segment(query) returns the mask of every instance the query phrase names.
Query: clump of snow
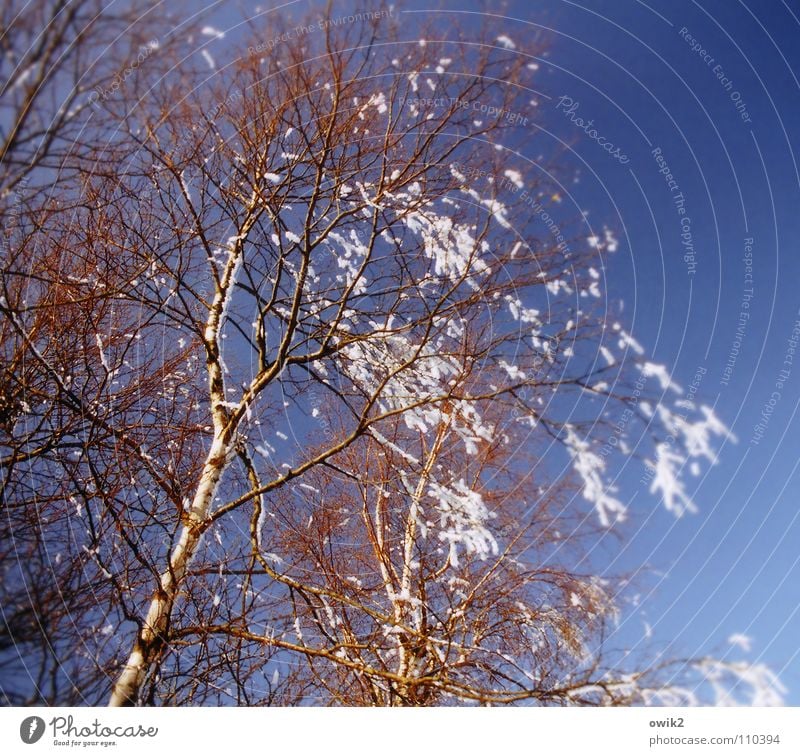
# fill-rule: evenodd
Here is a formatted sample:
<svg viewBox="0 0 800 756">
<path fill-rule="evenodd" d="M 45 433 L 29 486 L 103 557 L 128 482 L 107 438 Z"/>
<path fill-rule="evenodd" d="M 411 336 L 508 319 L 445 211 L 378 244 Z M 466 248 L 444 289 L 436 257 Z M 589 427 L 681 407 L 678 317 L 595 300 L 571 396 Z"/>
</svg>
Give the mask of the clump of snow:
<svg viewBox="0 0 800 756">
<path fill-rule="evenodd" d="M 359 341 L 346 346 L 341 352 L 349 359 L 345 367 L 348 374 L 368 395 L 379 391 L 378 406 L 382 412 L 402 412 L 403 421 L 409 429 L 425 433 L 448 418 L 453 431 L 461 440 L 469 454 L 477 454 L 478 444 L 483 440 L 492 440 L 493 428 L 484 422 L 474 404 L 466 399 L 452 402 L 449 416 L 437 400 L 445 394 L 451 381 L 461 375 L 462 367 L 458 359 L 441 354 L 440 340 L 434 338 L 429 344 L 417 345 L 403 333 L 387 333 L 383 338 L 370 341 Z"/>
<path fill-rule="evenodd" d="M 430 486 L 428 493 L 434 500 L 441 519 L 442 530 L 439 534 L 440 539 L 448 542 L 450 550 L 450 561 L 454 566 L 458 566 L 458 550 L 460 546 L 466 553 L 477 555 L 481 560 L 498 553 L 498 546 L 494 537 L 485 525 L 492 515 L 489 511 L 480 493 L 473 490 L 461 479 L 447 487 L 434 482 Z"/>
<path fill-rule="evenodd" d="M 598 453 L 593 450 L 590 442 L 579 437 L 572 427 L 567 427 L 565 438 L 565 444 L 573 460 L 573 467 L 583 481 L 583 496 L 594 505 L 601 523 L 604 527 L 608 527 L 615 521 L 620 521 L 624 519 L 626 507 L 615 495 L 618 491 L 615 486 L 607 485 L 603 479 L 606 468 L 606 462 Z"/>
<path fill-rule="evenodd" d="M 687 414 L 679 414 L 662 403 L 656 409 L 656 414 L 669 434 L 669 439 L 656 445 L 656 460 L 647 460 L 653 475 L 650 487 L 650 492 L 661 496 L 667 509 L 679 516 L 687 511 L 695 512 L 696 508 L 682 478 L 683 469 L 695 459 L 704 458 L 712 464 L 717 464 L 718 456 L 713 444 L 713 436 L 734 440 L 734 436 L 709 407 L 700 406 L 700 419 L 689 420 L 688 411 L 695 409 L 693 402 L 684 401 L 680 404 L 687 410 Z"/>
<path fill-rule="evenodd" d="M 777 675 L 766 665 L 761 663 L 753 664 L 746 662 L 724 662 L 713 658 L 702 662 L 698 667 L 714 690 L 716 706 L 725 706 L 747 705 L 752 706 L 783 706 L 787 690 Z M 744 699 L 735 695 L 744 693 Z"/>
<path fill-rule="evenodd" d="M 211 70 L 216 70 L 216 64 L 214 59 L 210 53 L 206 49 L 201 50 L 201 54 L 204 59 Z"/>
<path fill-rule="evenodd" d="M 207 25 L 202 28 L 201 32 L 203 35 L 221 39 L 225 37 L 225 32 L 221 31 L 210 25 Z"/>
<path fill-rule="evenodd" d="M 676 393 L 681 393 L 681 387 L 675 383 L 664 365 L 647 361 L 639 364 L 639 368 L 645 377 L 656 377 L 663 391 L 670 389 Z"/>
<path fill-rule="evenodd" d="M 613 232 L 609 228 L 604 228 L 603 237 L 593 234 L 586 238 L 589 246 L 600 251 L 605 251 L 613 253 L 617 251 L 619 243 Z"/>
<path fill-rule="evenodd" d="M 640 356 L 644 355 L 645 351 L 643 346 L 630 334 L 623 329 L 619 323 L 615 323 L 613 329 L 619 333 L 618 345 L 620 349 L 626 349 L 630 348 L 635 353 Z"/>
<path fill-rule="evenodd" d="M 521 172 L 511 169 L 506 169 L 504 175 L 518 188 L 522 188 L 524 185 L 522 178 Z"/>
<path fill-rule="evenodd" d="M 616 359 L 612 353 L 608 348 L 604 346 L 600 346 L 599 350 L 601 354 L 605 360 L 608 366 L 612 366 L 616 363 Z"/>
<path fill-rule="evenodd" d="M 372 94 L 366 102 L 360 108 L 358 113 L 360 120 L 365 120 L 366 116 L 366 112 L 369 108 L 374 107 L 381 114 L 387 113 L 388 108 L 386 101 L 385 93 L 381 92 L 376 94 Z"/>
<path fill-rule="evenodd" d="M 741 649 L 745 652 L 748 652 L 752 650 L 752 637 L 741 633 L 732 633 L 728 639 L 728 643 Z"/>
<path fill-rule="evenodd" d="M 697 509 L 681 478 L 680 474 L 685 458 L 667 443 L 660 443 L 656 448 L 656 461 L 650 463 L 655 473 L 649 489 L 651 493 L 660 495 L 666 509 L 679 517 L 686 512 L 696 513 Z"/>
</svg>

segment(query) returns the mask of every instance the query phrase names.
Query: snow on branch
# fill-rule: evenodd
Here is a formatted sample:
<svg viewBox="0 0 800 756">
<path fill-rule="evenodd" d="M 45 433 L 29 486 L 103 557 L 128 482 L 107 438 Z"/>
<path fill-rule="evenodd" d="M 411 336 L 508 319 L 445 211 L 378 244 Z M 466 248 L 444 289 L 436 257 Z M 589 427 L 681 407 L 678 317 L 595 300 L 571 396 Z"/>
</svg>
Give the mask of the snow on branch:
<svg viewBox="0 0 800 756">
<path fill-rule="evenodd" d="M 461 478 L 448 487 L 432 482 L 427 493 L 435 502 L 441 518 L 442 529 L 438 537 L 449 544 L 450 563 L 458 567 L 458 548 L 460 547 L 467 553 L 476 555 L 482 560 L 498 552 L 497 542 L 487 527 L 487 523 L 492 516 L 480 493 L 471 489 Z"/>
<path fill-rule="evenodd" d="M 607 484 L 604 479 L 604 474 L 606 470 L 606 462 L 598 453 L 594 451 L 590 442 L 579 437 L 573 428 L 567 426 L 564 440 L 567 448 L 573 460 L 573 466 L 583 482 L 583 496 L 593 504 L 602 525 L 606 528 L 616 521 L 624 519 L 626 507 L 615 495 L 618 489 L 614 486 Z"/>
</svg>

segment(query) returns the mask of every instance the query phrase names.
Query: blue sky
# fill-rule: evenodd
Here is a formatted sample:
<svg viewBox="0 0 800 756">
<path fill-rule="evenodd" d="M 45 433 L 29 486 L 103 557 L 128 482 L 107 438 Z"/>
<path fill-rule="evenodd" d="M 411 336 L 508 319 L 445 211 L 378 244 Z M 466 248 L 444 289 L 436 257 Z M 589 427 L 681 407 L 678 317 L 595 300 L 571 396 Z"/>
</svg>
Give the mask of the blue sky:
<svg viewBox="0 0 800 756">
<path fill-rule="evenodd" d="M 579 103 L 578 114 L 631 159 L 624 165 L 612 158 L 556 108 L 557 100 L 540 103 L 540 114 L 555 134 L 572 143 L 574 163 L 581 166 L 581 183 L 570 188 L 579 207 L 590 210 L 590 221 L 619 229 L 622 244 L 608 265 L 610 293 L 625 302 L 625 317 L 637 337 L 658 360 L 674 368 L 674 378 L 685 387 L 703 369 L 699 392 L 732 428 L 739 442 L 724 446 L 718 464 L 702 481 L 695 496 L 700 512 L 678 520 L 651 506 L 645 486 L 629 481 L 641 525 L 619 560 L 632 568 L 645 561 L 661 572 L 643 593 L 641 609 L 657 640 L 691 653 L 728 652 L 727 637 L 734 631 L 753 637 L 752 653 L 782 672 L 792 704 L 800 703 L 799 615 L 797 469 L 800 361 L 779 382 L 800 306 L 797 247 L 799 194 L 796 151 L 798 136 L 798 47 L 800 4 L 714 2 L 617 0 L 609 2 L 510 3 L 503 14 L 544 26 L 553 45 L 541 71 L 545 90 Z M 697 266 L 690 272 L 681 243 L 682 224 L 673 199 L 683 194 Z M 658 147 L 680 189 L 672 194 L 652 152 Z M 522 41 L 524 24 L 509 21 L 510 36 Z M 759 434 L 753 430 L 769 402 L 769 422 Z M 751 263 L 745 260 L 745 238 L 753 238 Z"/>
<path fill-rule="evenodd" d="M 620 629 L 621 643 L 641 638 L 645 621 L 652 627 L 653 641 L 687 655 L 710 653 L 742 657 L 726 640 L 734 632 L 752 637 L 750 656 L 778 670 L 790 691 L 787 701 L 800 705 L 800 577 L 797 454 L 800 444 L 800 343 L 794 355 L 793 329 L 800 316 L 800 220 L 800 182 L 795 152 L 799 138 L 800 2 L 742 0 L 546 0 L 493 3 L 444 0 L 434 7 L 418 0 L 406 6 L 408 25 L 446 13 L 468 28 L 490 15 L 523 54 L 534 49 L 533 38 L 541 34 L 550 42 L 547 57 L 539 59 L 538 81 L 544 94 L 530 110 L 536 125 L 518 130 L 509 144 L 534 161 L 543 145 L 569 144 L 566 159 L 580 178 L 569 186 L 565 207 L 587 211 L 591 226 L 615 228 L 621 245 L 607 263 L 610 296 L 624 302 L 623 320 L 655 359 L 671 367 L 675 380 L 685 387 L 699 374 L 698 395 L 715 409 L 739 439 L 722 447 L 718 464 L 696 481 L 698 513 L 677 519 L 657 506 L 636 474 L 625 475 L 625 496 L 632 508 L 631 536 L 614 564 L 615 571 L 649 565 L 654 571 L 640 580 L 641 604 Z M 594 121 L 588 136 L 558 104 L 562 96 L 575 106 L 572 116 Z M 299 18 L 316 4 L 289 3 L 284 10 Z M 338 2 L 331 13 L 370 9 L 366 6 Z M 230 8 L 214 19 L 223 28 L 232 22 Z M 599 140 L 618 148 L 625 162 L 603 149 Z M 692 244 L 693 257 L 686 258 L 681 236 Z M 679 215 L 675 199 L 681 195 L 684 214 Z M 755 431 L 764 411 L 769 421 Z"/>
</svg>

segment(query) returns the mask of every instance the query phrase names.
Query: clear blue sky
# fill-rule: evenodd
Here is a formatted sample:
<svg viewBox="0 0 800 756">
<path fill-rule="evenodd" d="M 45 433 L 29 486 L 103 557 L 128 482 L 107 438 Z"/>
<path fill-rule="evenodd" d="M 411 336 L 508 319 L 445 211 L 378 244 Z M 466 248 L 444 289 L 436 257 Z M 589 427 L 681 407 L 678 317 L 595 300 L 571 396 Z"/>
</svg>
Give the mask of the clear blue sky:
<svg viewBox="0 0 800 756">
<path fill-rule="evenodd" d="M 632 477 L 626 492 L 634 499 L 642 529 L 626 547 L 618 565 L 634 568 L 645 561 L 662 572 L 643 593 L 641 609 L 658 640 L 690 654 L 728 651 L 727 636 L 736 631 L 753 637 L 752 655 L 778 669 L 790 689 L 789 702 L 800 703 L 800 511 L 798 504 L 800 352 L 786 379 L 778 384 L 800 307 L 800 191 L 796 151 L 799 140 L 800 3 L 669 0 L 614 0 L 581 2 L 510 3 L 499 13 L 547 28 L 552 45 L 541 70 L 545 91 L 579 102 L 578 114 L 631 159 L 623 166 L 556 108 L 557 101 L 541 102 L 540 113 L 555 135 L 570 141 L 583 178 L 571 188 L 577 207 L 590 210 L 593 224 L 606 223 L 622 231 L 622 243 L 608 269 L 611 293 L 625 301 L 625 315 L 635 334 L 657 359 L 673 367 L 676 380 L 686 386 L 699 369 L 705 369 L 699 391 L 733 429 L 739 443 L 725 445 L 718 464 L 703 480 L 695 496 L 700 512 L 677 521 L 648 501 L 647 489 Z M 673 199 L 683 194 L 695 255 L 693 273 L 683 256 L 681 219 Z M 658 147 L 680 189 L 670 189 L 652 152 Z M 523 22 L 509 22 L 509 34 L 524 47 Z M 769 421 L 759 434 L 753 430 L 769 402 Z M 745 238 L 753 238 L 750 262 L 745 260 Z M 642 631 L 633 621 L 623 634 Z"/>
<path fill-rule="evenodd" d="M 617 228 L 621 243 L 607 270 L 610 293 L 625 302 L 624 318 L 652 356 L 673 368 L 676 381 L 686 386 L 700 371 L 699 393 L 732 428 L 739 442 L 724 446 L 718 464 L 702 479 L 694 497 L 700 512 L 678 520 L 656 506 L 635 474 L 626 481 L 625 494 L 634 511 L 633 533 L 613 567 L 615 571 L 649 564 L 656 572 L 641 581 L 642 604 L 620 629 L 621 643 L 640 637 L 645 619 L 652 627 L 653 641 L 688 655 L 711 653 L 742 657 L 726 640 L 734 631 L 753 637 L 750 658 L 767 662 L 789 686 L 788 702 L 800 705 L 800 477 L 797 472 L 800 443 L 800 344 L 784 380 L 793 328 L 800 317 L 800 185 L 796 152 L 800 138 L 800 3 L 796 0 L 544 0 L 497 3 L 444 0 L 435 5 L 417 1 L 407 5 L 409 24 L 438 13 L 457 14 L 465 27 L 478 22 L 478 14 L 492 15 L 523 54 L 532 47 L 533 34 L 544 33 L 552 44 L 538 71 L 541 87 L 554 99 L 541 98 L 531 115 L 571 148 L 568 158 L 580 172 L 580 182 L 570 186 L 568 204 L 589 212 L 592 225 Z M 620 148 L 629 161 L 616 160 L 557 108 L 562 94 L 580 105 L 574 114 L 594 121 L 595 135 Z M 516 149 L 540 151 L 543 142 L 520 130 Z M 285 6 L 296 18 L 319 3 L 296 2 Z M 694 258 L 686 261 L 680 233 L 690 231 Z M 230 7 L 213 18 L 222 28 L 234 23 Z M 338 2 L 333 10 L 369 10 L 369 6 Z M 658 169 L 668 165 L 675 184 L 670 186 Z M 674 198 L 683 195 L 685 216 L 678 215 Z M 754 431 L 767 404 L 769 422 Z M 262 8 L 278 7 L 270 0 L 262 1 Z"/>
</svg>

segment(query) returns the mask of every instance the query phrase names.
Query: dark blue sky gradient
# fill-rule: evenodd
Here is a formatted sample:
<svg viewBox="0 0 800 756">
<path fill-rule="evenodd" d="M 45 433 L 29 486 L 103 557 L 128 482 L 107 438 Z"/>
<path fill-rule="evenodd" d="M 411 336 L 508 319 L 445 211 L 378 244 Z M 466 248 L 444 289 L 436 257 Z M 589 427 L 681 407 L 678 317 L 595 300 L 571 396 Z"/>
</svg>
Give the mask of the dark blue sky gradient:
<svg viewBox="0 0 800 756">
<path fill-rule="evenodd" d="M 753 654 L 781 671 L 793 704 L 800 702 L 798 651 L 800 588 L 797 545 L 800 534 L 797 499 L 799 360 L 782 386 L 776 386 L 800 307 L 798 240 L 798 82 L 798 3 L 788 7 L 779 2 L 617 2 L 510 4 L 504 13 L 549 27 L 551 68 L 542 65 L 546 91 L 580 102 L 579 114 L 631 158 L 626 166 L 610 158 L 549 102 L 539 109 L 561 138 L 582 137 L 573 147 L 576 164 L 585 163 L 580 184 L 571 188 L 576 204 L 590 211 L 590 221 L 621 229 L 622 245 L 608 264 L 609 292 L 625 302 L 625 316 L 635 335 L 656 359 L 674 368 L 674 378 L 686 388 L 699 368 L 706 370 L 698 392 L 734 430 L 739 443 L 724 446 L 718 464 L 700 483 L 695 498 L 700 513 L 676 520 L 649 501 L 646 488 L 631 476 L 628 487 L 641 527 L 619 560 L 634 569 L 645 561 L 666 574 L 651 582 L 653 593 L 643 592 L 642 612 L 658 641 L 688 653 L 728 652 L 728 634 L 739 631 L 753 637 Z M 659 147 L 685 198 L 696 258 L 696 271 L 690 275 L 683 257 L 680 221 L 670 191 L 652 153 Z M 752 296 L 730 376 L 723 372 L 733 353 L 746 292 L 744 238 L 752 237 Z M 760 435 L 753 430 L 771 397 L 774 401 L 768 425 Z M 714 61 L 701 58 L 680 33 L 684 27 Z M 730 95 L 738 90 L 751 122 L 745 122 Z M 717 64 L 731 84 L 728 88 L 713 69 Z"/>
</svg>

